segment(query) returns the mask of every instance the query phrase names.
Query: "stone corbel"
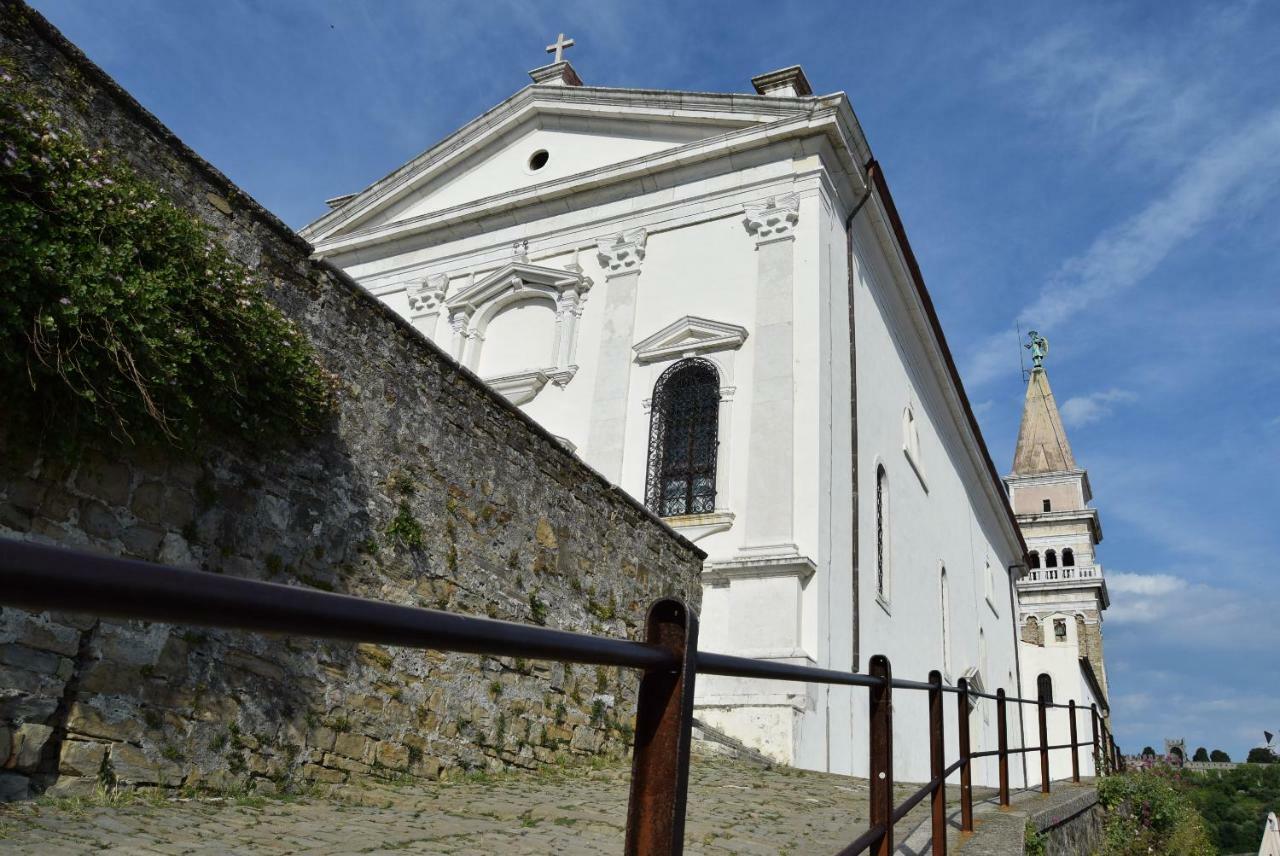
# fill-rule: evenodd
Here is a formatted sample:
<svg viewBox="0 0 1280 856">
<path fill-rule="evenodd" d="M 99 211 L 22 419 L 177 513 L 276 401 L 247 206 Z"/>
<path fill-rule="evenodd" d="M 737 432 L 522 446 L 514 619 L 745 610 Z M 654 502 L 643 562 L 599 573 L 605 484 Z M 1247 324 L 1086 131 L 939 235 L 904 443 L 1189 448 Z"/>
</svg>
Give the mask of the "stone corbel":
<svg viewBox="0 0 1280 856">
<path fill-rule="evenodd" d="M 645 254 L 645 246 L 647 239 L 647 230 L 642 228 L 620 232 L 613 236 L 597 239 L 597 252 L 600 263 L 606 270 L 609 277 L 638 271 Z"/>
<path fill-rule="evenodd" d="M 787 194 L 782 196 L 770 197 L 762 204 L 746 206 L 744 224 L 749 232 L 756 236 L 758 243 L 794 237 L 794 232 L 799 216 L 799 197 L 795 194 Z"/>
</svg>

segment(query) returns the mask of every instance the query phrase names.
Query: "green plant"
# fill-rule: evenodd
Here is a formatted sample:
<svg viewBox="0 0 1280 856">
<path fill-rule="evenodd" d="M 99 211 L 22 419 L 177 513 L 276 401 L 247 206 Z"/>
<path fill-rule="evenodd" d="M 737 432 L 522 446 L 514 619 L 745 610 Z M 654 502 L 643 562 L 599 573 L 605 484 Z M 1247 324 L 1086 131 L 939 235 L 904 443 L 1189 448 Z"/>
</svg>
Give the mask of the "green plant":
<svg viewBox="0 0 1280 856">
<path fill-rule="evenodd" d="M 1029 819 L 1025 824 L 1024 839 L 1024 851 L 1025 856 L 1045 856 L 1046 852 L 1046 841 L 1045 837 Z"/>
<path fill-rule="evenodd" d="M 424 531 L 420 522 L 414 517 L 407 501 L 400 501 L 396 514 L 387 526 L 385 532 L 390 540 L 410 549 L 420 549 L 424 543 Z"/>
<path fill-rule="evenodd" d="M 0 67 L 0 262 L 0 384 L 8 393 L 5 417 L 71 442 L 86 434 L 103 434 L 125 441 L 148 437 L 189 444 L 212 430 L 252 436 L 288 433 L 299 435 L 318 429 L 331 413 L 336 397 L 335 379 L 321 368 L 305 335 L 264 296 L 265 279 L 231 257 L 204 220 L 174 204 L 166 194 L 114 155 L 92 148 L 10 69 Z"/>
<path fill-rule="evenodd" d="M 548 612 L 547 604 L 540 599 L 536 592 L 531 592 L 529 596 L 529 603 L 532 619 L 536 624 L 545 625 Z"/>
<path fill-rule="evenodd" d="M 1105 812 L 1103 846 L 1099 852 L 1104 856 L 1210 856 L 1216 852 L 1207 835 L 1203 819 L 1184 788 L 1182 775 L 1177 771 L 1160 767 L 1105 777 L 1098 786 L 1099 800 Z"/>
</svg>

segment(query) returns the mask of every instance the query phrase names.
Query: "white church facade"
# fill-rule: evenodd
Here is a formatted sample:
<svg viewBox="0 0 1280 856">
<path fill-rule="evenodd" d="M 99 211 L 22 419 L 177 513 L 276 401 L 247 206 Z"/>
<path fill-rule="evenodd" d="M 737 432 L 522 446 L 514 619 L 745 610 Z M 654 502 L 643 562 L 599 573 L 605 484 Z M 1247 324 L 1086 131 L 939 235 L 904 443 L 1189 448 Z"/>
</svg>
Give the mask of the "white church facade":
<svg viewBox="0 0 1280 856">
<path fill-rule="evenodd" d="M 584 460 L 706 551 L 700 649 L 857 672 L 876 652 L 889 656 L 896 676 L 921 679 L 939 667 L 947 680 L 1019 692 L 1016 579 L 1026 548 L 977 426 L 880 170 L 844 93 L 815 97 L 799 67 L 756 77 L 754 94 L 715 94 L 589 87 L 563 60 L 531 72 L 534 82 L 360 193 L 331 200 L 332 210 L 302 232 L 314 247 L 550 431 Z M 788 764 L 843 773 L 866 774 L 866 693 L 845 688 L 700 677 L 697 716 Z M 901 735 L 925 735 L 924 694 L 903 692 L 895 702 L 895 728 Z M 899 740 L 895 764 L 901 778 L 928 779 L 927 740 Z M 984 703 L 972 714 L 974 747 L 995 745 L 995 713 Z M 995 762 L 976 766 L 977 781 L 992 781 Z M 1020 745 L 1022 721 L 1011 716 L 1011 745 Z"/>
</svg>

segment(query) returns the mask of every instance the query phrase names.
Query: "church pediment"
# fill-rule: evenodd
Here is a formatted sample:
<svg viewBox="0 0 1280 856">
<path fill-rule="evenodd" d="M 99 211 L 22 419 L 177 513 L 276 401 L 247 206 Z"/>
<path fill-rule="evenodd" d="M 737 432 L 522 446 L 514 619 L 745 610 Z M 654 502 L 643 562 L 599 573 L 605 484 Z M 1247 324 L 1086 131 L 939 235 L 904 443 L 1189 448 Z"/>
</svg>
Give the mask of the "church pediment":
<svg viewBox="0 0 1280 856">
<path fill-rule="evenodd" d="M 324 243 L 354 236 L 369 236 L 446 211 L 515 197 L 527 191 L 545 199 L 549 191 L 627 164 L 644 164 L 671 152 L 675 163 L 688 161 L 698 147 L 709 147 L 701 156 L 716 156 L 716 142 L 787 120 L 812 121 L 812 105 L 801 99 L 570 87 L 528 87 L 359 194 L 335 198 L 336 208 L 301 231 L 303 236 L 323 249 Z"/>
<path fill-rule="evenodd" d="M 637 361 L 643 363 L 672 359 L 723 350 L 732 350 L 741 347 L 748 335 L 747 329 L 741 326 L 692 316 L 685 316 L 670 324 L 633 346 Z"/>
</svg>

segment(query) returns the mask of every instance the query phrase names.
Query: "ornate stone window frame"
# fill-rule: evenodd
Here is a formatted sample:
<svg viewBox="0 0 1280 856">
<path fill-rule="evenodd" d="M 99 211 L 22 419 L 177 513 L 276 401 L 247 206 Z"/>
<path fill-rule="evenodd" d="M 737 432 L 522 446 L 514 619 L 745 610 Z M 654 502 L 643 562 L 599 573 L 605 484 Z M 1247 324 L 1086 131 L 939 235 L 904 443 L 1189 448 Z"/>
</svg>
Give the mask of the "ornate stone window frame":
<svg viewBox="0 0 1280 856">
<path fill-rule="evenodd" d="M 651 391 L 663 373 L 680 360 L 698 357 L 706 359 L 716 367 L 720 377 L 718 421 L 717 426 L 716 494 L 715 509 L 712 513 L 666 518 L 667 523 L 695 542 L 711 534 L 727 530 L 732 526 L 735 515 L 730 509 L 732 414 L 736 387 L 734 383 L 734 357 L 748 336 L 748 330 L 740 325 L 692 316 L 683 316 L 633 345 L 635 362 L 650 369 L 646 387 Z M 646 417 L 651 415 L 652 397 L 646 397 L 641 404 Z"/>
<path fill-rule="evenodd" d="M 519 405 L 532 400 L 548 381 L 563 387 L 573 378 L 579 368 L 575 361 L 580 319 L 592 280 L 578 271 L 556 269 L 520 261 L 507 264 L 459 291 L 444 301 L 452 330 L 451 353 L 461 364 L 474 371 L 478 368 L 488 325 L 504 308 L 528 300 L 550 301 L 555 310 L 555 332 L 551 351 L 540 364 L 536 363 L 526 370 L 483 379 L 513 403 Z"/>
</svg>

